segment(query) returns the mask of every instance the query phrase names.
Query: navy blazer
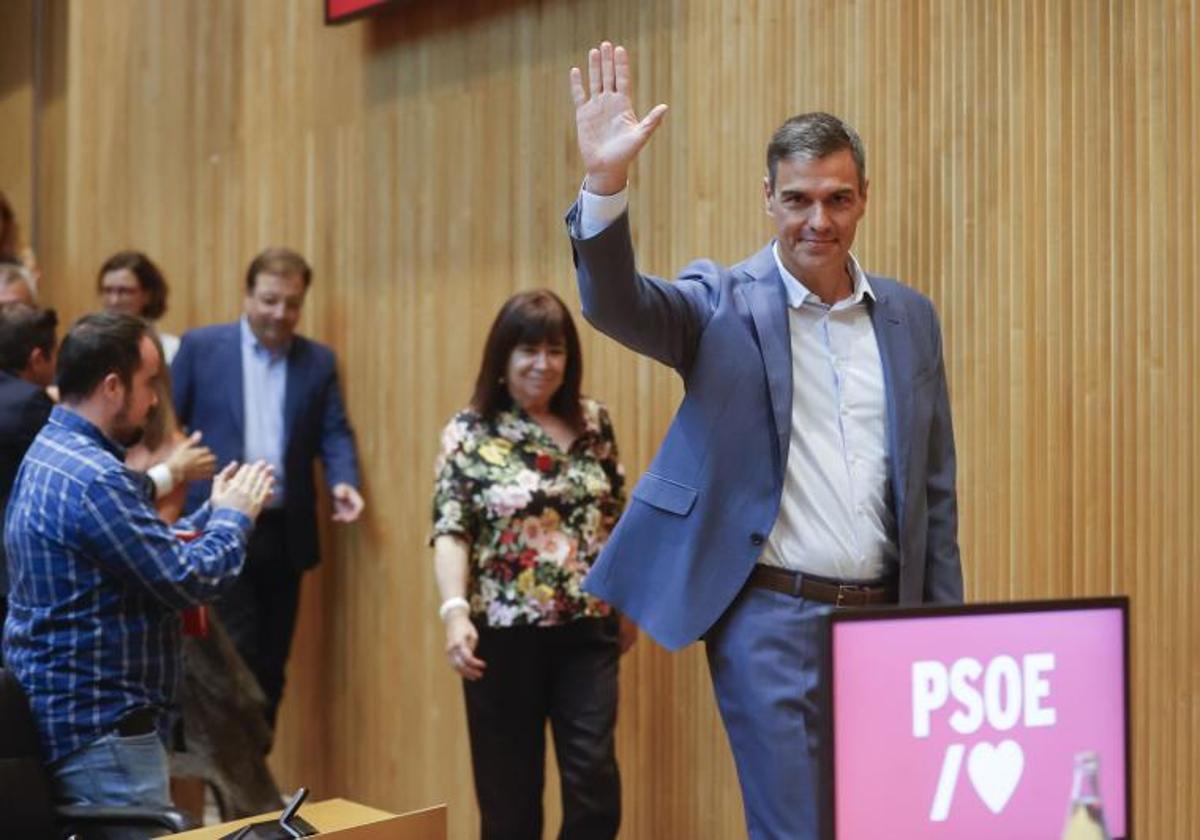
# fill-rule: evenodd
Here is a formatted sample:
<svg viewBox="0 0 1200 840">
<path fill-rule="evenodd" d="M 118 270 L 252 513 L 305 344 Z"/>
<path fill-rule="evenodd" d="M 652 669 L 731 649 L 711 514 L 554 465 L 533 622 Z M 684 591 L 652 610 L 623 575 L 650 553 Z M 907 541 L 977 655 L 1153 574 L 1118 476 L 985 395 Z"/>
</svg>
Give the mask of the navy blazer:
<svg viewBox="0 0 1200 840">
<path fill-rule="evenodd" d="M 9 496 L 14 484 L 19 466 L 28 448 L 49 417 L 53 404 L 43 388 L 11 374 L 0 371 L 0 599 L 7 596 L 8 584 L 6 554 L 3 542 L 4 530 L 3 522 Z"/>
<path fill-rule="evenodd" d="M 715 623 L 747 581 L 780 509 L 791 430 L 793 392 L 790 336 L 785 289 L 770 246 L 729 269 L 707 260 L 691 263 L 674 283 L 637 272 L 627 213 L 593 238 L 579 239 L 577 204 L 567 216 L 584 316 L 594 326 L 632 349 L 674 368 L 682 378 L 686 393 L 657 454 L 632 492 L 631 501 L 585 583 L 585 589 L 624 611 L 666 648 L 676 649 L 700 637 Z M 869 304 L 885 378 L 890 473 L 898 532 L 900 604 L 961 601 L 963 586 L 957 539 L 954 446 L 939 324 L 930 300 L 893 280 L 869 276 L 877 300 Z"/>
<path fill-rule="evenodd" d="M 336 357 L 331 349 L 317 342 L 296 335 L 288 352 L 285 394 L 284 427 L 285 509 L 289 557 L 298 570 L 310 568 L 319 561 L 316 509 L 316 492 L 313 472 L 314 460 L 321 457 L 326 481 L 330 487 L 343 482 L 359 487 L 359 476 L 354 436 L 345 411 L 336 370 Z M 218 468 L 244 457 L 244 409 L 240 321 L 192 330 L 184 335 L 172 364 L 174 403 L 181 424 L 189 431 L 202 431 L 203 441 L 217 456 Z M 185 510 L 190 512 L 204 502 L 211 493 L 211 482 L 195 482 L 189 489 Z"/>
</svg>

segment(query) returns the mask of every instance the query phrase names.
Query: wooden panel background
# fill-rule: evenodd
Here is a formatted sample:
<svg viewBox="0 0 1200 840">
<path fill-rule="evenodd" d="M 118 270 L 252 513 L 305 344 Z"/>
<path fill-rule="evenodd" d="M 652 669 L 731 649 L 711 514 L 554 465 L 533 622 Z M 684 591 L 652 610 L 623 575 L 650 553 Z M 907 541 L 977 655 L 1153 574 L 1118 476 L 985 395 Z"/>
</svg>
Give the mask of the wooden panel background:
<svg viewBox="0 0 1200 840">
<path fill-rule="evenodd" d="M 11 0 L 3 7 L 0 29 L 0 123 L 4 137 L 0 144 L 0 192 L 4 193 L 22 225 L 21 238 L 27 243 L 35 233 L 32 229 L 34 168 L 32 164 L 34 136 L 35 45 L 34 0 Z"/>
<path fill-rule="evenodd" d="M 426 534 L 431 473 L 440 426 L 466 399 L 487 324 L 500 301 L 515 289 L 545 284 L 576 301 L 561 218 L 580 181 L 565 73 L 601 35 L 623 40 L 634 54 L 639 105 L 667 101 L 673 109 L 634 177 L 634 220 L 643 267 L 668 274 L 698 254 L 732 262 L 760 246 L 771 231 L 759 203 L 763 148 L 771 129 L 789 114 L 823 107 L 846 116 L 865 136 L 873 189 L 857 252 L 868 268 L 903 278 L 932 295 L 943 319 L 960 457 L 961 543 L 972 600 L 1127 593 L 1132 596 L 1136 828 L 1139 838 L 1200 836 L 1200 656 L 1198 650 L 1200 455 L 1197 408 L 1200 251 L 1200 5 L 1194 0 L 1016 2 L 638 0 L 411 2 L 386 17 L 325 29 L 317 0 L 108 0 L 102 3 L 44 0 L 38 249 L 46 269 L 46 299 L 72 317 L 93 305 L 94 269 L 112 249 L 137 245 L 165 265 L 174 288 L 165 327 L 176 331 L 236 315 L 243 267 L 261 246 L 283 242 L 301 249 L 317 268 L 303 330 L 337 347 L 365 464 L 369 516 L 360 526 L 328 533 L 328 562 L 308 578 L 276 759 L 282 780 L 398 811 L 448 800 L 452 838 L 472 837 L 476 826 L 459 689 L 444 665 Z M 644 641 L 623 663 L 619 749 L 625 788 L 625 838 L 742 836 L 736 782 L 698 646 L 671 657 Z M 651 456 L 681 391 L 671 375 L 584 329 L 588 389 L 611 405 L 628 470 L 636 477 Z"/>
</svg>

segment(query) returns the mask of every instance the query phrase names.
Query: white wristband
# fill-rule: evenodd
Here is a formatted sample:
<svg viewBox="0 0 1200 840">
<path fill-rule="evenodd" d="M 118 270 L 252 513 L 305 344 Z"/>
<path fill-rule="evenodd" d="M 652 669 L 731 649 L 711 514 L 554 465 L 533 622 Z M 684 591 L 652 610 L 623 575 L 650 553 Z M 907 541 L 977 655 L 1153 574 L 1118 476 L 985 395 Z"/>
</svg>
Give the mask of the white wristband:
<svg viewBox="0 0 1200 840">
<path fill-rule="evenodd" d="M 451 612 L 461 609 L 469 612 L 470 608 L 469 602 L 464 598 L 460 596 L 455 596 L 444 601 L 439 608 L 438 612 L 441 620 L 445 621 Z"/>
<path fill-rule="evenodd" d="M 147 474 L 156 487 L 156 498 L 161 498 L 167 495 L 173 490 L 177 483 L 173 474 L 169 466 L 164 462 L 155 465 L 148 470 Z"/>
</svg>

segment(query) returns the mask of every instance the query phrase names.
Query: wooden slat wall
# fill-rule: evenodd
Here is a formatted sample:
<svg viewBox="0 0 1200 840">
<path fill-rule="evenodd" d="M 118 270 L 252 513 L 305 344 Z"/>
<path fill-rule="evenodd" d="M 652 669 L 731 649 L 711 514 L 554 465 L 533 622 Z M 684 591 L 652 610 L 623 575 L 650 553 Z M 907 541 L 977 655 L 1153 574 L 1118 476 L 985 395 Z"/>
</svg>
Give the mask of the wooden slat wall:
<svg viewBox="0 0 1200 840">
<path fill-rule="evenodd" d="M 317 268 L 303 330 L 337 347 L 366 468 L 367 521 L 328 534 L 328 562 L 308 579 L 276 760 L 283 781 L 397 810 L 448 800 L 452 837 L 472 837 L 476 826 L 459 689 L 444 665 L 426 534 L 431 472 L 440 426 L 466 400 L 485 330 L 499 302 L 516 289 L 545 284 L 576 301 L 561 217 L 580 181 L 565 73 L 601 35 L 622 39 L 633 51 L 641 107 L 666 100 L 673 108 L 634 177 L 634 219 L 643 267 L 668 274 L 698 254 L 731 262 L 759 247 L 771 231 L 759 203 L 763 148 L 770 130 L 789 114 L 823 107 L 848 117 L 866 138 L 872 187 L 857 254 L 868 268 L 903 278 L 933 296 L 942 315 L 959 447 L 963 553 L 970 597 L 977 600 L 1124 593 L 1132 595 L 1137 837 L 1200 837 L 1200 651 L 1198 364 L 1200 249 L 1200 5 L 1194 0 L 1012 2 L 625 0 L 410 3 L 386 17 L 325 29 L 318 1 L 47 0 L 39 246 L 49 301 L 72 317 L 93 305 L 94 269 L 112 249 L 137 245 L 163 263 L 174 286 L 166 327 L 175 331 L 237 315 L 243 266 L 265 244 L 288 243 L 304 251 Z M 625 838 L 742 836 L 737 785 L 698 647 L 671 657 L 644 641 L 624 662 L 619 748 L 626 794 Z M 681 392 L 672 375 L 584 329 L 588 389 L 611 405 L 629 472 L 636 477 L 651 456 Z"/>
<path fill-rule="evenodd" d="M 34 45 L 35 41 L 34 0 L 11 0 L 3 9 L 0 27 L 0 124 L 3 128 L 4 139 L 0 145 L 0 188 L 15 212 L 21 226 L 22 239 L 27 243 L 32 238 L 33 188 L 34 167 L 30 165 L 33 158 L 34 126 Z"/>
</svg>

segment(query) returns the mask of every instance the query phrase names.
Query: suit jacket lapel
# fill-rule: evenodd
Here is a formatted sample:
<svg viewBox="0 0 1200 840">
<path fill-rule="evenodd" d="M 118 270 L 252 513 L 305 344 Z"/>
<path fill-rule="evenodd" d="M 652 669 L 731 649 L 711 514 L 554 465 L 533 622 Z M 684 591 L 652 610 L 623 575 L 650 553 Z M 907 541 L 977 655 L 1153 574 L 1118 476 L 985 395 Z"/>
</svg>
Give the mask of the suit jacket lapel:
<svg viewBox="0 0 1200 840">
<path fill-rule="evenodd" d="M 304 348 L 302 339 L 298 336 L 293 338 L 287 359 L 287 368 L 285 381 L 284 412 L 283 418 L 284 426 L 284 446 L 282 451 L 285 456 L 296 425 L 296 420 L 300 409 L 301 391 L 301 381 L 304 368 L 303 360 Z"/>
<path fill-rule="evenodd" d="M 889 295 L 878 278 L 870 277 L 872 288 L 877 297 L 870 310 L 884 374 L 888 424 L 887 432 L 889 449 L 891 456 L 891 475 L 898 525 L 904 511 L 911 425 L 913 369 L 913 356 L 904 312 Z"/>
<path fill-rule="evenodd" d="M 242 329 L 241 321 L 234 323 L 232 340 L 226 345 L 229 349 L 224 369 L 230 372 L 229 381 L 229 407 L 233 420 L 233 424 L 238 436 L 238 447 L 240 451 L 245 434 L 244 376 L 243 365 Z"/>
<path fill-rule="evenodd" d="M 786 296 L 770 245 L 744 263 L 743 270 L 756 281 L 736 288 L 744 290 L 743 294 L 754 323 L 764 364 L 775 424 L 780 468 L 784 470 L 789 443 L 793 389 L 789 322 Z"/>
</svg>

